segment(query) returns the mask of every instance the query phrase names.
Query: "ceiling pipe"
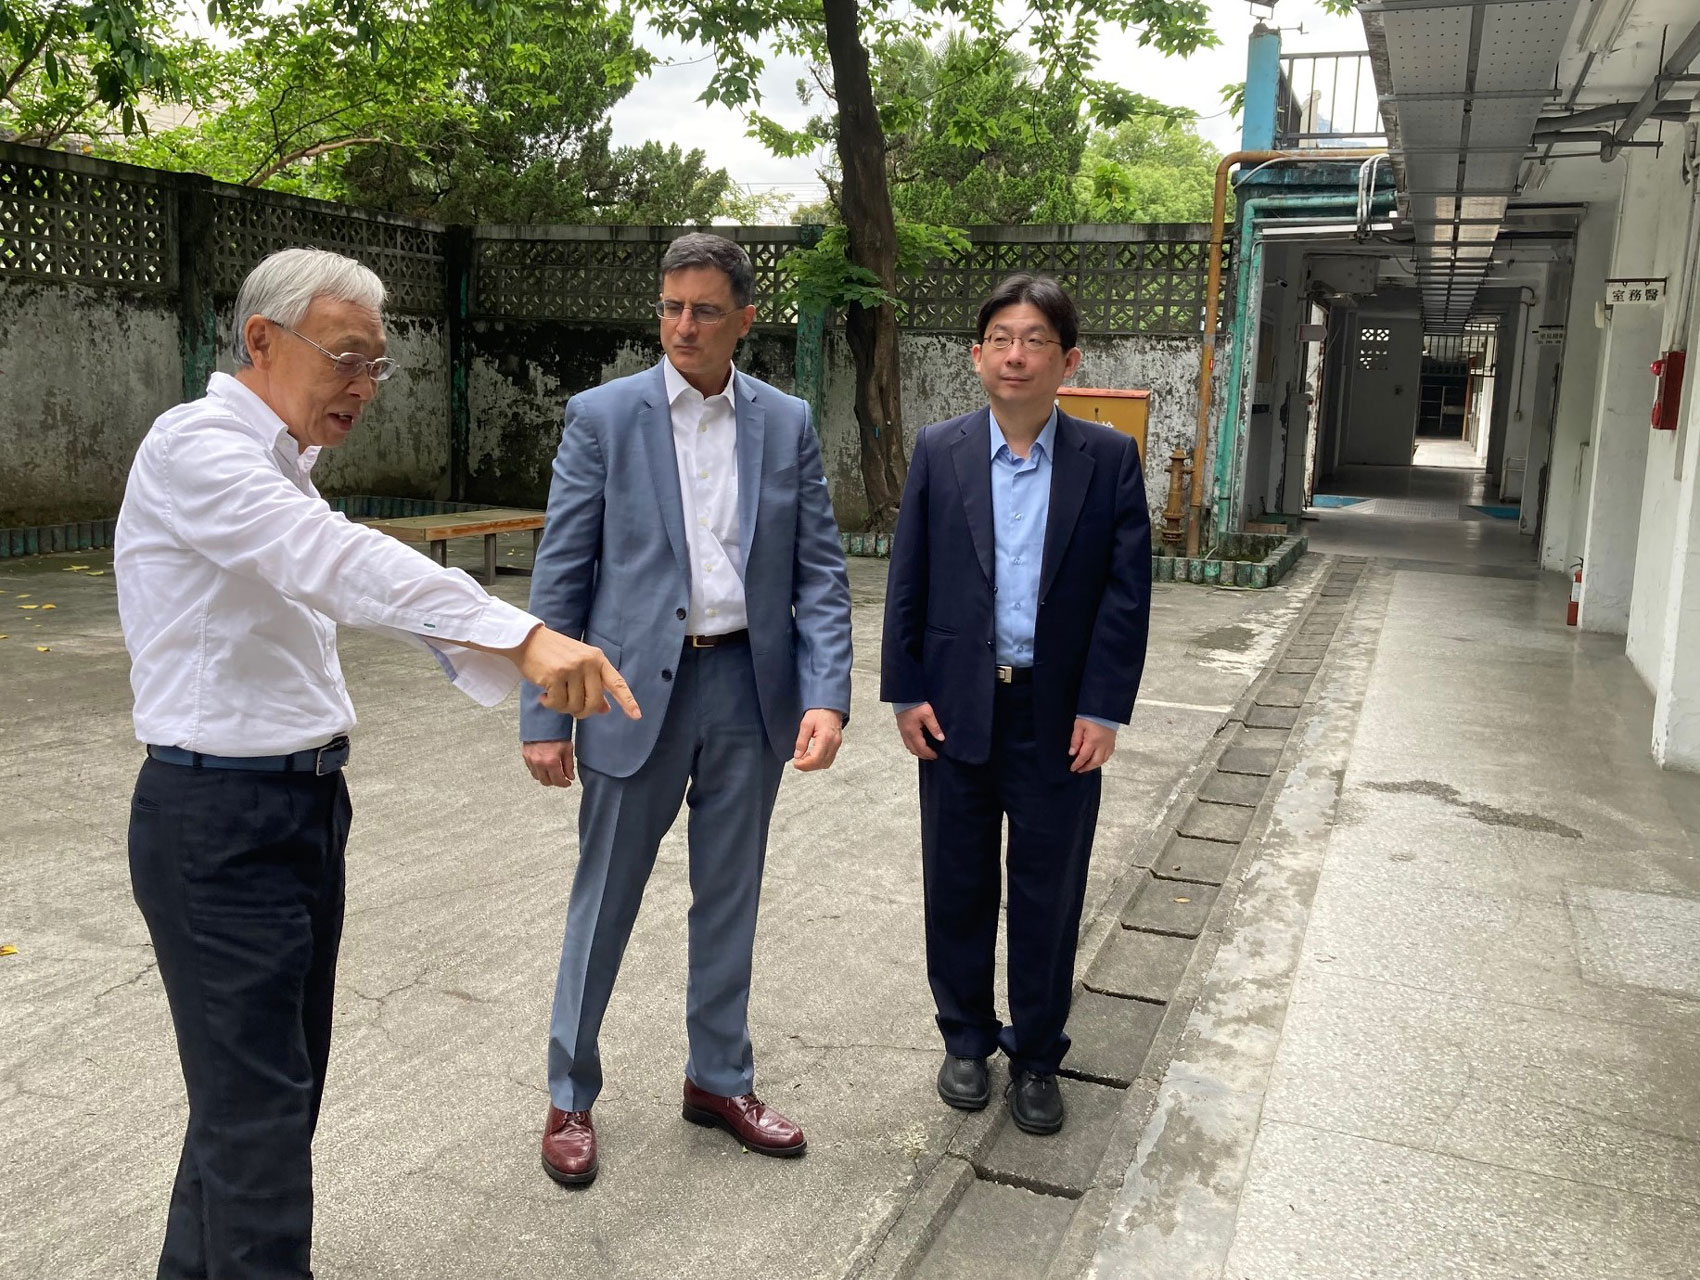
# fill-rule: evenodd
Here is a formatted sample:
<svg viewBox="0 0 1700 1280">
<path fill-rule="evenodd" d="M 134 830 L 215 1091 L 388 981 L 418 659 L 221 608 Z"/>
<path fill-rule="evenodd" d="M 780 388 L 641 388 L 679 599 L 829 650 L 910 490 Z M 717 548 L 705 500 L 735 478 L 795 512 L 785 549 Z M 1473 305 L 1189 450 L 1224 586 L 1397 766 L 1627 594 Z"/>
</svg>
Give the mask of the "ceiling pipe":
<svg viewBox="0 0 1700 1280">
<path fill-rule="evenodd" d="M 1634 107 L 1635 103 L 1612 103 L 1561 115 L 1537 118 L 1533 133 L 1537 138 L 1559 130 L 1615 123 L 1627 117 Z M 1689 105 L 1672 99 L 1658 104 L 1650 114 L 1650 118 L 1660 119 L 1685 120 L 1691 111 Z"/>
<path fill-rule="evenodd" d="M 1203 340 L 1200 367 L 1198 403 L 1186 539 L 1188 556 L 1198 555 L 1202 518 L 1205 462 L 1209 446 L 1211 395 L 1219 315 L 1218 304 L 1222 272 L 1222 249 L 1225 237 L 1226 203 L 1230 168 L 1249 163 L 1306 163 L 1366 160 L 1384 153 L 1385 148 L 1341 149 L 1301 151 L 1249 150 L 1227 153 L 1218 164 L 1214 189 L 1211 239 L 1209 244 Z"/>
<path fill-rule="evenodd" d="M 1659 103 L 1666 82 L 1686 73 L 1696 57 L 1700 55 L 1700 22 L 1696 22 L 1665 63 L 1660 73 L 1656 76 L 1615 133 L 1613 144 L 1602 147 L 1601 158 L 1605 163 L 1615 159 L 1622 143 L 1627 142 L 1653 113 Z"/>
</svg>

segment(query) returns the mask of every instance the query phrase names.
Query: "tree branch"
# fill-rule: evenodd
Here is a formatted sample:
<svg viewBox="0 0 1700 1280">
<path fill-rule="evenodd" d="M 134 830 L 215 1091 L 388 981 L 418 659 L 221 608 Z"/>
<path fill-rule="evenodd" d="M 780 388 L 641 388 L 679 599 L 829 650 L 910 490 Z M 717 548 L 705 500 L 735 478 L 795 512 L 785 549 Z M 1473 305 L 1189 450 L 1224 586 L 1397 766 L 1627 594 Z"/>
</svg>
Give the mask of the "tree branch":
<svg viewBox="0 0 1700 1280">
<path fill-rule="evenodd" d="M 373 137 L 353 137 L 316 144 L 285 156 L 245 179 L 243 185 L 257 187 L 285 168 L 302 160 L 309 159 L 338 150 L 365 145 L 384 145 L 386 140 Z"/>
<path fill-rule="evenodd" d="M 54 10 L 44 22 L 40 36 L 34 46 L 22 55 L 19 62 L 0 90 L 0 101 L 6 101 L 28 70 L 41 55 L 50 41 L 63 10 Z"/>
</svg>

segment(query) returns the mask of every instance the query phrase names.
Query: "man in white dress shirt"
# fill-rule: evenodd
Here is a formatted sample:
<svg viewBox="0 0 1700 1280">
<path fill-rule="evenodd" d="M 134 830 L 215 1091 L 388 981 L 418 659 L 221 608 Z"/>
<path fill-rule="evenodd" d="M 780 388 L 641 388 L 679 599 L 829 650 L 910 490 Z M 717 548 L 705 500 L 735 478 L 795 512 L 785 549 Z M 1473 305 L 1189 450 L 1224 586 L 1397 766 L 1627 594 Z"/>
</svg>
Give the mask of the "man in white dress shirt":
<svg viewBox="0 0 1700 1280">
<path fill-rule="evenodd" d="M 355 717 L 335 652 L 337 622 L 383 631 L 428 649 L 457 688 L 491 706 L 525 677 L 552 709 L 577 716 L 607 710 L 606 694 L 636 718 L 638 705 L 605 655 L 486 593 L 467 576 L 330 510 L 309 479 L 320 449 L 343 444 L 395 363 L 384 355 L 383 283 L 361 263 L 319 250 L 288 250 L 265 259 L 245 280 L 236 302 L 235 375 L 214 374 L 205 397 L 162 414 L 145 437 L 133 464 L 117 528 L 115 564 L 121 622 L 132 661 L 135 733 L 148 748 L 134 794 L 128 840 L 133 888 L 151 935 L 174 1023 L 190 1112 L 157 1272 L 165 1280 L 304 1280 L 311 1276 L 311 1145 L 328 1059 L 350 805 L 341 771 Z"/>
<path fill-rule="evenodd" d="M 569 402 L 532 584 L 531 609 L 550 626 L 599 646 L 620 666 L 649 714 L 640 722 L 608 717 L 576 724 L 526 691 L 521 717 L 524 763 L 543 785 L 566 786 L 582 775 L 578 860 L 567 919 L 548 1049 L 549 1106 L 542 1146 L 544 1169 L 561 1184 L 588 1184 L 599 1168 L 590 1110 L 602 1084 L 598 1032 L 658 847 L 688 796 L 691 905 L 683 1114 L 690 1122 L 727 1129 L 750 1151 L 785 1157 L 804 1153 L 801 1128 L 756 1098 L 747 1018 L 752 952 L 768 826 L 785 760 L 801 771 L 826 769 L 836 756 L 850 703 L 850 601 L 845 567 L 807 403 L 733 369 L 733 355 L 753 320 L 751 263 L 737 243 L 694 232 L 672 242 L 663 258 L 658 314 L 665 359 L 653 369 L 577 394 Z"/>
</svg>

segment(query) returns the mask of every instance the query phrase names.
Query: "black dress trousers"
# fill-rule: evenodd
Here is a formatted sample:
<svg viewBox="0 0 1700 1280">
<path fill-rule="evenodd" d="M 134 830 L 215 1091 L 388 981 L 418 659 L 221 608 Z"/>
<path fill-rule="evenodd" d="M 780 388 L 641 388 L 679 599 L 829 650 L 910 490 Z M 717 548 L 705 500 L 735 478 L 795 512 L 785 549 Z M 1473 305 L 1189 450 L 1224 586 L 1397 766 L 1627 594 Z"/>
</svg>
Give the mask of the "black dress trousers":
<svg viewBox="0 0 1700 1280">
<path fill-rule="evenodd" d="M 1033 686 L 999 684 L 995 697 L 990 758 L 983 764 L 966 764 L 944 756 L 920 763 L 920 798 L 928 974 L 947 1053 L 979 1058 L 1003 1047 L 1014 1069 L 1051 1074 L 1070 1046 L 1065 1028 L 1072 997 L 1074 960 L 1101 791 L 1101 772 L 1062 773 L 1053 761 L 1042 761 L 1034 733 Z M 1003 886 L 1003 822 L 1008 817 L 1008 987 L 1010 1027 L 1002 1027 L 994 1008 L 995 948 Z"/>
<path fill-rule="evenodd" d="M 310 1147 L 321 1100 L 330 1045 L 334 978 L 344 910 L 344 851 L 352 812 L 342 774 L 270 773 L 193 768 L 149 759 L 142 767 L 132 802 L 129 851 L 134 896 L 148 925 L 172 1016 L 189 1104 L 189 1118 L 168 1216 L 158 1275 L 162 1280 L 302 1280 L 309 1277 L 313 1205 Z"/>
</svg>

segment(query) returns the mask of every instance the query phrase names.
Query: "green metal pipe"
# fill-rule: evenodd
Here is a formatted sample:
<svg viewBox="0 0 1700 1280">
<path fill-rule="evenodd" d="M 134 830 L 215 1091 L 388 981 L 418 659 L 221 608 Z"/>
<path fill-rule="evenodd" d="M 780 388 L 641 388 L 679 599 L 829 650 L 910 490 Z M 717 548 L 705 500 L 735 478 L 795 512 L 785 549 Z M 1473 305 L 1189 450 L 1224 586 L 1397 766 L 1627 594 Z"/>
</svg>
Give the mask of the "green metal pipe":
<svg viewBox="0 0 1700 1280">
<path fill-rule="evenodd" d="M 1267 209 L 1285 212 L 1357 212 L 1357 195 L 1303 195 L 1274 195 L 1242 200 L 1239 210 L 1240 227 L 1234 264 L 1234 313 L 1229 329 L 1231 340 L 1230 367 L 1213 470 L 1214 541 L 1220 545 L 1227 533 L 1234 504 L 1232 500 L 1233 481 L 1242 469 L 1237 464 L 1249 416 L 1244 411 L 1244 384 L 1246 360 L 1256 328 L 1254 318 L 1260 308 L 1263 253 L 1263 242 L 1255 227 Z M 1371 217 L 1392 211 L 1393 192 L 1375 193 L 1371 203 Z"/>
</svg>

